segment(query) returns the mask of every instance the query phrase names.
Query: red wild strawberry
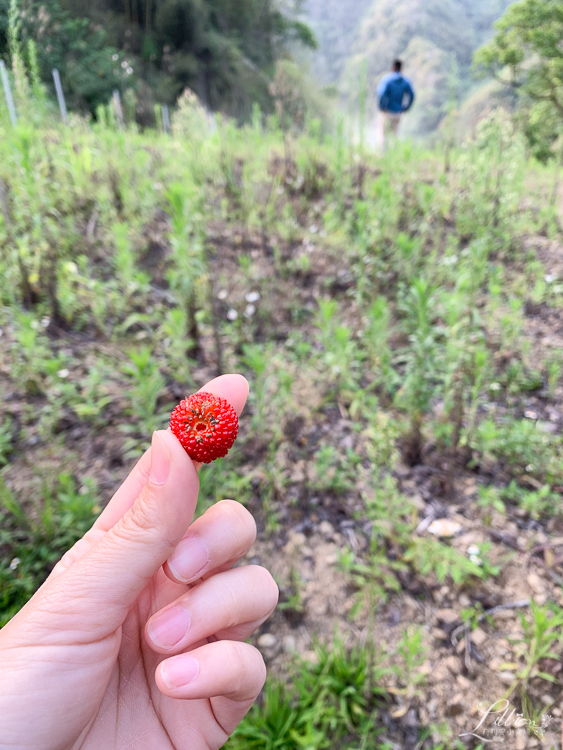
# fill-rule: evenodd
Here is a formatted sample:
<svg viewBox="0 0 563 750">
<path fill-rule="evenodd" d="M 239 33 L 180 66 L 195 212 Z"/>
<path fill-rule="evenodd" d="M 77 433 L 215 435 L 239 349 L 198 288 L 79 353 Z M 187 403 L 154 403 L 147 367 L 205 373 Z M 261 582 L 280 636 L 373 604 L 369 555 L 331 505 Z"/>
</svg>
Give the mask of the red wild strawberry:
<svg viewBox="0 0 563 750">
<path fill-rule="evenodd" d="M 238 419 L 234 408 L 223 398 L 204 392 L 200 392 L 191 395 L 179 403 L 172 413 L 169 427 L 193 460 L 204 463 L 210 463 L 216 459 L 225 456 L 235 441 L 238 431 Z"/>
</svg>

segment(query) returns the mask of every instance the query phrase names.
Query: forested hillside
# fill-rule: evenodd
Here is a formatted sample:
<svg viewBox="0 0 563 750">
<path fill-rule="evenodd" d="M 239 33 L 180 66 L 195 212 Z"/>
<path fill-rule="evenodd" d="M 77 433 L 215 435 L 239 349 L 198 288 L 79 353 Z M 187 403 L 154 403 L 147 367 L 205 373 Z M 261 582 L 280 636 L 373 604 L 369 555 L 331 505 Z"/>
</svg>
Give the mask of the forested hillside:
<svg viewBox="0 0 563 750">
<path fill-rule="evenodd" d="M 0 57 L 8 52 L 8 19 L 10 12 L 19 15 L 17 25 L 23 48 L 24 57 L 29 58 L 28 41 L 36 43 L 39 76 L 50 86 L 52 67 L 59 68 L 70 106 L 94 113 L 97 106 L 107 101 L 114 88 L 134 91 L 138 105 L 139 122 L 154 125 L 153 106 L 155 102 L 173 104 L 186 87 L 193 89 L 206 106 L 242 118 L 249 117 L 254 101 L 267 109 L 271 104 L 269 85 L 275 74 L 277 61 L 284 56 L 288 46 L 301 45 L 314 48 L 315 41 L 308 27 L 297 19 L 293 2 L 284 3 L 284 12 L 268 0 L 94 0 L 49 0 L 45 2 L 0 0 Z"/>
<path fill-rule="evenodd" d="M 510 0 L 405 0 L 353 0 L 343 3 L 338 0 L 306 0 L 307 18 L 317 36 L 320 48 L 314 63 L 315 73 L 326 83 L 338 83 L 347 101 L 357 101 L 364 61 L 367 61 L 368 101 L 374 106 L 374 91 L 380 76 L 388 70 L 391 60 L 397 56 L 404 58 L 408 75 L 413 79 L 417 92 L 417 106 L 405 124 L 407 132 L 428 132 L 435 128 L 447 112 L 448 102 L 461 102 L 476 84 L 470 77 L 472 54 L 492 34 L 492 25 L 510 4 Z"/>
</svg>

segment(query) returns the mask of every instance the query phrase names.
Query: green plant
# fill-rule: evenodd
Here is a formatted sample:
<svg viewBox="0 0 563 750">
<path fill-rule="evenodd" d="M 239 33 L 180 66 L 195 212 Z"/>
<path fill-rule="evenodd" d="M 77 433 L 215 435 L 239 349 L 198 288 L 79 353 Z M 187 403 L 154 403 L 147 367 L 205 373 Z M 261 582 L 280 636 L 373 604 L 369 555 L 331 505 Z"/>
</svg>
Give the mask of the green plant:
<svg viewBox="0 0 563 750">
<path fill-rule="evenodd" d="M 96 500 L 94 482 L 84 477 L 82 487 L 78 490 L 75 479 L 69 474 L 60 474 L 52 488 L 43 482 L 41 497 L 32 498 L 34 512 L 29 514 L 0 477 L 0 543 L 3 549 L 0 565 L 0 626 L 4 625 L 26 602 L 42 582 L 57 560 L 89 529 L 100 510 Z"/>
<path fill-rule="evenodd" d="M 242 748 L 276 750 L 297 750 L 305 748 L 312 750 L 323 750 L 344 737 L 362 743 L 361 747 L 371 747 L 380 732 L 374 721 L 378 706 L 387 693 L 381 682 L 391 670 L 383 665 L 381 656 L 371 647 L 357 645 L 347 649 L 342 640 L 336 636 L 332 646 L 314 643 L 316 662 L 312 663 L 298 659 L 294 663 L 290 689 L 280 682 L 269 681 L 264 691 L 262 701 L 256 704 L 235 731 L 227 746 L 231 750 Z"/>
<path fill-rule="evenodd" d="M 425 278 L 419 278 L 414 281 L 403 298 L 402 307 L 406 319 L 405 326 L 409 336 L 409 345 L 400 356 L 405 371 L 403 383 L 395 398 L 396 403 L 409 414 L 410 427 L 406 438 L 407 447 L 406 451 L 407 459 L 411 464 L 416 464 L 420 459 L 422 447 L 422 426 L 438 377 L 438 363 L 437 334 L 433 321 L 436 298 L 435 289 Z"/>
<path fill-rule="evenodd" d="M 449 577 L 457 585 L 462 585 L 473 580 L 486 578 L 490 575 L 495 576 L 499 574 L 499 568 L 489 564 L 486 558 L 487 547 L 483 544 L 480 551 L 480 556 L 483 562 L 481 566 L 447 544 L 431 538 L 423 537 L 415 537 L 403 556 L 403 560 L 410 563 L 420 575 L 424 576 L 434 573 L 438 582 L 442 582 Z"/>
<path fill-rule="evenodd" d="M 501 668 L 515 670 L 514 681 L 507 692 L 508 696 L 518 685 L 525 694 L 530 680 L 538 677 L 553 683 L 557 682 L 556 677 L 541 670 L 540 663 L 542 659 L 559 659 L 559 647 L 563 641 L 562 629 L 563 625 L 563 611 L 558 605 L 551 603 L 540 606 L 532 599 L 530 603 L 530 618 L 521 612 L 518 613 L 523 630 L 523 637 L 518 639 L 509 639 L 516 645 L 515 654 L 519 662 L 503 664 Z"/>
<path fill-rule="evenodd" d="M 144 347 L 137 350 L 131 350 L 129 354 L 130 360 L 122 366 L 122 372 L 129 377 L 130 386 L 128 391 L 129 405 L 129 412 L 133 419 L 133 423 L 120 425 L 119 429 L 128 436 L 123 447 L 125 457 L 136 457 L 140 456 L 151 436 L 153 431 L 162 428 L 165 424 L 171 409 L 167 408 L 158 412 L 157 407 L 160 394 L 164 387 L 165 381 L 152 355 L 151 347 Z"/>
<path fill-rule="evenodd" d="M 427 672 L 422 668 L 427 658 L 428 649 L 423 642 L 423 627 L 413 625 L 403 629 L 401 639 L 397 645 L 397 651 L 402 663 L 397 668 L 398 676 L 404 687 L 392 691 L 403 696 L 407 703 L 401 713 L 406 713 L 410 701 L 415 697 L 421 694 L 421 688 L 427 677 Z M 398 716 L 395 711 L 394 716 Z"/>
<path fill-rule="evenodd" d="M 480 485 L 478 487 L 478 493 L 477 506 L 487 509 L 492 508 L 504 515 L 506 511 L 505 505 L 501 498 L 501 491 L 493 485 L 488 486 Z"/>
</svg>

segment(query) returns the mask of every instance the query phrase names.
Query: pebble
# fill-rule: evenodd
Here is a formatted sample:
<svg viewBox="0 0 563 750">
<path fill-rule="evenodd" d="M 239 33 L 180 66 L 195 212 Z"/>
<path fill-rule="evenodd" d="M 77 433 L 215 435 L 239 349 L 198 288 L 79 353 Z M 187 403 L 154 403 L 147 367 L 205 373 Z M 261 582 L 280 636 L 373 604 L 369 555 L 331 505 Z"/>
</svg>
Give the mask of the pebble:
<svg viewBox="0 0 563 750">
<path fill-rule="evenodd" d="M 297 650 L 297 646 L 295 637 L 291 635 L 286 635 L 283 639 L 283 649 L 285 652 L 290 654 L 293 653 Z"/>
<path fill-rule="evenodd" d="M 461 666 L 460 661 L 458 657 L 452 655 L 448 657 L 443 661 L 449 670 L 453 675 L 458 675 L 461 671 Z"/>
<path fill-rule="evenodd" d="M 471 686 L 471 682 L 467 678 L 460 674 L 456 678 L 456 682 L 459 687 L 464 690 L 468 690 Z"/>
<path fill-rule="evenodd" d="M 461 608 L 466 608 L 470 606 L 471 605 L 471 601 L 469 597 L 465 594 L 461 593 L 458 599 L 459 604 Z"/>
<path fill-rule="evenodd" d="M 266 633 L 261 635 L 258 639 L 258 644 L 261 648 L 270 649 L 277 645 L 277 637 L 270 633 Z"/>
<path fill-rule="evenodd" d="M 325 520 L 320 523 L 319 528 L 319 532 L 323 535 L 328 538 L 332 538 L 334 535 L 334 528 L 331 523 Z"/>
<path fill-rule="evenodd" d="M 505 684 L 507 685 L 511 685 L 514 681 L 515 677 L 513 673 L 511 672 L 505 671 L 503 672 L 499 672 L 498 675 L 499 679 Z"/>
<path fill-rule="evenodd" d="M 446 608 L 444 609 L 440 609 L 436 611 L 436 618 L 440 621 L 447 625 L 453 623 L 458 620 L 458 614 L 456 610 Z"/>
<path fill-rule="evenodd" d="M 476 646 L 480 646 L 487 640 L 488 636 L 481 628 L 477 627 L 472 631 L 471 636 L 471 640 Z"/>
<path fill-rule="evenodd" d="M 544 585 L 542 581 L 538 575 L 534 571 L 527 576 L 527 582 L 531 589 L 537 594 L 544 594 Z"/>
</svg>

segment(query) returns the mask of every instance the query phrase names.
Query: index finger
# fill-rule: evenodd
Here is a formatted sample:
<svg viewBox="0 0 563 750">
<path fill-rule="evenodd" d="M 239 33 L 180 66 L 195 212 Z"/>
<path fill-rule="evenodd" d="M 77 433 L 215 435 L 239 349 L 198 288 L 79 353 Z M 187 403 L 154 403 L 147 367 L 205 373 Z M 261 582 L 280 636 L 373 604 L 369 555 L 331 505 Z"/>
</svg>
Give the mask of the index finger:
<svg viewBox="0 0 563 750">
<path fill-rule="evenodd" d="M 150 447 L 139 460 L 131 472 L 116 492 L 104 510 L 95 522 L 93 528 L 107 531 L 115 525 L 134 503 L 148 479 L 150 470 Z M 240 374 L 226 374 L 213 379 L 199 390 L 224 398 L 231 404 L 239 417 L 245 405 L 249 390 L 249 382 Z M 202 465 L 194 462 L 197 469 Z"/>
</svg>

